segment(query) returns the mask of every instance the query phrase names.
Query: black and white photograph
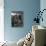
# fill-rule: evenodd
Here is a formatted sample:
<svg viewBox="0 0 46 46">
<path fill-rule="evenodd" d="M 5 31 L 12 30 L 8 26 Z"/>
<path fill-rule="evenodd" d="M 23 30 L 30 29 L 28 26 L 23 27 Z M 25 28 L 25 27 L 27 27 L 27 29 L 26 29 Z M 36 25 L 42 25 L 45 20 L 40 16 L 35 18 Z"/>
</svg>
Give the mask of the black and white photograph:
<svg viewBox="0 0 46 46">
<path fill-rule="evenodd" d="M 19 27 L 23 26 L 23 11 L 12 11 L 11 16 L 11 21 L 12 27 Z"/>
</svg>

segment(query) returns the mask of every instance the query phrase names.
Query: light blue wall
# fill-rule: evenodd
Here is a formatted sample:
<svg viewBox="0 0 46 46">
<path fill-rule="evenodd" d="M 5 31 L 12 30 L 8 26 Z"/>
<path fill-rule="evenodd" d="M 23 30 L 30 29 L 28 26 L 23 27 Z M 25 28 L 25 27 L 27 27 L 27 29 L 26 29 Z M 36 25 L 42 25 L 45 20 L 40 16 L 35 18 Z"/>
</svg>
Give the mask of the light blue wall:
<svg viewBox="0 0 46 46">
<path fill-rule="evenodd" d="M 4 21 L 5 19 L 4 24 L 4 30 L 5 34 L 4 32 L 5 38 L 5 40 L 10 41 L 17 41 L 21 38 L 25 36 L 31 29 L 32 25 L 32 19 L 36 16 L 35 12 L 39 9 L 40 9 L 40 0 L 5 0 L 4 3 L 5 1 L 4 6 L 5 4 L 4 13 Z M 11 11 L 24 11 L 24 26 L 22 27 L 16 27 L 12 28 L 11 25 Z"/>
<path fill-rule="evenodd" d="M 44 11 L 42 16 L 43 18 L 43 23 L 41 20 L 40 25 L 41 25 L 46 27 L 46 11 Z M 41 10 L 46 9 L 46 0 L 41 0 L 40 3 L 40 10 L 43 11 Z"/>
</svg>

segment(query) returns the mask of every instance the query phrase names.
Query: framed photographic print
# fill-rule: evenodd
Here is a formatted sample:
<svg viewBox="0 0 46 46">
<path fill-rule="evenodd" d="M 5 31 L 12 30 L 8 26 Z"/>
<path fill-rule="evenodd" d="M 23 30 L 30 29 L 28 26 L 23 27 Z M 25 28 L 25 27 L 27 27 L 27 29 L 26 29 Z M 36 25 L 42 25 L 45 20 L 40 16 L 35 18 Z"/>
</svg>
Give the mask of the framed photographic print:
<svg viewBox="0 0 46 46">
<path fill-rule="evenodd" d="M 12 27 L 22 27 L 23 25 L 23 11 L 12 11 L 11 14 L 11 23 Z"/>
</svg>

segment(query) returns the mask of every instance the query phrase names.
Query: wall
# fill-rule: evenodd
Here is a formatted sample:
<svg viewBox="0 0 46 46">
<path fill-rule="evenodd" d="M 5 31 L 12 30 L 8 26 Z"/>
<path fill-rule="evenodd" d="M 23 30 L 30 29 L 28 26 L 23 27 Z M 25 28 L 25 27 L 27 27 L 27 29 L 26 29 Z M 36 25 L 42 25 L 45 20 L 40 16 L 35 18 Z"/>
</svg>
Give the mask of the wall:
<svg viewBox="0 0 46 46">
<path fill-rule="evenodd" d="M 3 42 L 4 40 L 4 7 L 3 9 L 4 4 L 3 1 L 5 0 L 0 0 L 0 42 Z"/>
<path fill-rule="evenodd" d="M 4 8 L 0 8 L 0 42 L 4 41 Z"/>
<path fill-rule="evenodd" d="M 45 21 L 46 17 L 46 11 L 44 11 L 42 16 L 43 18 L 43 23 L 41 20 L 40 25 L 41 25 L 46 27 L 46 19 Z M 46 9 L 46 0 L 41 0 L 40 3 L 40 7 L 41 11 L 44 9 Z"/>
<path fill-rule="evenodd" d="M 36 16 L 35 12 L 39 11 L 40 7 L 40 0 L 4 0 L 5 3 L 3 4 L 5 5 L 4 10 L 4 32 L 5 40 L 10 41 L 17 41 L 21 38 L 25 36 L 30 30 L 31 32 L 32 25 L 32 21 L 35 16 L 36 18 Z M 12 28 L 11 25 L 11 11 L 24 11 L 24 26 L 22 27 L 16 27 Z"/>
</svg>

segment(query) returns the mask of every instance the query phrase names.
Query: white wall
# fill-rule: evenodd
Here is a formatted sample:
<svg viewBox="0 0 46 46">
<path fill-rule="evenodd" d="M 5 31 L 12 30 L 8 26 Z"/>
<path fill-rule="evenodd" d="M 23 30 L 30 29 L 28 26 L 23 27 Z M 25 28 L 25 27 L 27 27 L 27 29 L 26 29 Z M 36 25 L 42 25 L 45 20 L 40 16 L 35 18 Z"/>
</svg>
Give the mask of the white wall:
<svg viewBox="0 0 46 46">
<path fill-rule="evenodd" d="M 0 42 L 4 41 L 4 0 L 0 0 Z"/>
</svg>

